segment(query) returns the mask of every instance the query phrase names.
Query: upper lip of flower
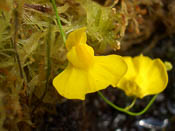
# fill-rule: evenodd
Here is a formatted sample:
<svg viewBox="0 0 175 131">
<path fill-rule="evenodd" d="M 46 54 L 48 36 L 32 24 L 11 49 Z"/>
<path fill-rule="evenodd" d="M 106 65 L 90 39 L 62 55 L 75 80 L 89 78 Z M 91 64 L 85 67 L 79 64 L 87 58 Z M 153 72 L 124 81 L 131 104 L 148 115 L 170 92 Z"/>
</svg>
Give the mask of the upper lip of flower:
<svg viewBox="0 0 175 131">
<path fill-rule="evenodd" d="M 79 44 L 86 44 L 87 39 L 86 32 L 86 27 L 82 27 L 82 28 L 76 30 L 70 33 L 69 36 L 66 41 L 66 47 L 68 51 L 73 47 Z"/>
<path fill-rule="evenodd" d="M 67 54 L 67 58 L 70 63 L 74 66 L 76 67 L 85 69 L 88 68 L 93 65 L 94 61 L 94 53 L 93 49 L 89 46 L 85 44 L 80 44 L 76 45 L 69 50 Z"/>
</svg>

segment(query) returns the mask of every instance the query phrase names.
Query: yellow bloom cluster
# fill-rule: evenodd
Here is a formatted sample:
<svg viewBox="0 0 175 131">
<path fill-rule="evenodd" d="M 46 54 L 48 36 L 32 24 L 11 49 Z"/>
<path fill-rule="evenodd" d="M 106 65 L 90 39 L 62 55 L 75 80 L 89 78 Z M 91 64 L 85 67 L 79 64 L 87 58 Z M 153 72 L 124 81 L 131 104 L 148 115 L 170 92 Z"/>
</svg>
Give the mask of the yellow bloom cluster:
<svg viewBox="0 0 175 131">
<path fill-rule="evenodd" d="M 86 94 L 98 91 L 106 88 L 110 85 L 117 87 L 125 91 L 126 95 L 131 96 L 135 96 L 141 98 L 147 95 L 155 94 L 159 93 L 164 90 L 166 86 L 168 81 L 168 77 L 165 66 L 161 60 L 157 59 L 153 60 L 147 57 L 143 56 L 138 56 L 134 58 L 128 57 L 122 57 L 117 55 L 99 56 L 94 56 L 94 52 L 93 48 L 86 44 L 87 39 L 86 32 L 86 28 L 81 28 L 70 33 L 66 42 L 66 47 L 68 51 L 67 56 L 68 61 L 69 61 L 68 65 L 65 70 L 55 77 L 53 81 L 53 84 L 59 94 L 69 99 L 79 99 L 84 100 Z"/>
</svg>

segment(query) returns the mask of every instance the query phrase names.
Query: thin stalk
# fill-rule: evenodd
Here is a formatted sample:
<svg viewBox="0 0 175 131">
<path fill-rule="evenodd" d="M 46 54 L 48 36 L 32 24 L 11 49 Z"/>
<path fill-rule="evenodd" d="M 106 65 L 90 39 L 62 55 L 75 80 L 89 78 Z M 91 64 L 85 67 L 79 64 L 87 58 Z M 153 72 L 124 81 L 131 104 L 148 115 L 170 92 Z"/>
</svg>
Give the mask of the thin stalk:
<svg viewBox="0 0 175 131">
<path fill-rule="evenodd" d="M 17 49 L 17 38 L 19 26 L 19 13 L 16 7 L 14 10 L 14 33 L 13 40 L 12 41 L 16 56 L 16 58 L 18 65 L 21 79 L 22 78 L 24 78 L 23 71 L 20 59 Z"/>
<path fill-rule="evenodd" d="M 99 96 L 109 105 L 115 109 L 122 112 L 126 113 L 132 116 L 138 116 L 144 114 L 150 107 L 153 103 L 157 97 L 159 95 L 154 95 L 150 101 L 147 105 L 142 111 L 138 112 L 132 112 L 125 109 L 117 106 L 117 105 L 114 104 L 110 101 L 99 91 L 98 92 Z"/>
<path fill-rule="evenodd" d="M 129 110 L 134 106 L 137 99 L 138 98 L 134 98 L 134 99 L 130 105 L 126 107 L 125 106 L 125 110 Z"/>
<path fill-rule="evenodd" d="M 46 46 L 46 51 L 45 66 L 46 77 L 45 80 L 46 80 L 45 84 L 45 88 L 44 92 L 39 100 L 39 102 L 37 103 L 32 111 L 32 115 L 34 112 L 41 103 L 45 96 L 48 90 L 49 84 L 49 78 L 51 70 L 50 54 L 50 49 L 51 35 L 51 24 L 49 24 L 49 28 L 47 37 Z"/>
<path fill-rule="evenodd" d="M 56 18 L 60 31 L 64 44 L 66 43 L 66 38 L 63 30 L 62 27 L 61 21 L 59 16 L 58 13 L 56 5 L 55 0 L 51 0 L 52 5 L 55 12 Z"/>
</svg>

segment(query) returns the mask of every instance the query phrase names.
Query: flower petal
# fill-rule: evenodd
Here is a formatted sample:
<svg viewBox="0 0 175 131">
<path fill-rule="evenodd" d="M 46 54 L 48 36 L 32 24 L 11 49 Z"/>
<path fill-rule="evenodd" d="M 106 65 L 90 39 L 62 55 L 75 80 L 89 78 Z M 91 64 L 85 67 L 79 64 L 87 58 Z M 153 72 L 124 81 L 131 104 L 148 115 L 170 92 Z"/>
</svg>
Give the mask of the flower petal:
<svg viewBox="0 0 175 131">
<path fill-rule="evenodd" d="M 137 68 L 133 62 L 133 61 L 132 57 L 123 57 L 123 58 L 126 63 L 128 67 L 128 70 L 130 70 L 126 72 L 124 76 L 127 78 L 134 78 L 136 76 L 138 72 Z"/>
<path fill-rule="evenodd" d="M 59 93 L 61 95 L 69 99 L 79 99 L 83 100 L 85 99 L 86 89 L 87 89 L 89 85 L 88 86 L 87 75 L 87 71 L 76 68 L 75 68 L 70 64 L 69 64 L 66 69 L 57 76 L 54 78 L 53 83 L 54 86 Z"/>
<path fill-rule="evenodd" d="M 126 95 L 131 96 L 135 96 L 141 98 L 142 98 L 147 95 L 157 94 L 163 91 L 166 87 L 168 81 L 168 77 L 164 63 L 159 59 L 152 60 L 151 58 L 144 56 L 141 55 L 133 58 L 129 57 L 124 57 L 124 59 L 128 66 L 128 71 L 120 81 L 118 85 L 119 88 L 125 91 Z"/>
<path fill-rule="evenodd" d="M 161 92 L 166 88 L 168 81 L 168 76 L 165 65 L 164 64 L 160 59 L 155 59 L 150 66 L 149 71 L 148 69 L 147 74 L 145 71 L 145 77 L 148 78 L 146 82 L 146 79 L 143 84 L 141 86 L 143 85 L 142 90 L 142 91 L 145 97 L 145 95 L 157 94 Z"/>
<path fill-rule="evenodd" d="M 66 42 L 66 48 L 69 50 L 74 46 L 78 44 L 86 44 L 87 39 L 86 32 L 86 27 L 83 27 L 74 31 L 69 34 L 67 39 Z"/>
<path fill-rule="evenodd" d="M 141 56 L 137 56 L 133 58 L 132 57 L 134 67 L 137 73 L 141 74 L 139 75 L 145 74 L 150 68 L 151 63 L 152 65 L 153 60 L 150 58 L 146 56 L 140 55 Z"/>
<path fill-rule="evenodd" d="M 85 69 L 86 69 L 93 65 L 94 61 L 94 52 L 93 48 L 89 46 L 86 44 L 79 44 L 81 45 L 77 45 L 73 47 L 72 48 L 67 54 L 67 58 L 70 63 L 74 66 L 78 68 Z"/>
<path fill-rule="evenodd" d="M 90 70 L 89 68 L 88 77 L 89 85 L 90 85 L 88 90 L 86 90 L 87 93 L 94 92 L 103 89 L 107 88 L 109 85 L 116 86 L 116 85 L 122 76 L 126 73 L 127 69 L 127 65 L 126 64 L 122 58 L 121 56 L 115 55 L 110 55 L 106 56 L 95 56 L 95 60 L 94 65 Z"/>
</svg>

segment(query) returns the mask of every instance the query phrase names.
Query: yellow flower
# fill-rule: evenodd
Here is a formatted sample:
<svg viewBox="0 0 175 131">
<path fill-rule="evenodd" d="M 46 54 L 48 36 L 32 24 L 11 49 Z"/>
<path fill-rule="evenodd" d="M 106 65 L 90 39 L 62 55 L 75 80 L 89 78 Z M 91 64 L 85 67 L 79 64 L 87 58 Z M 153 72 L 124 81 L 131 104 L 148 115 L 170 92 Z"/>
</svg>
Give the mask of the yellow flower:
<svg viewBox="0 0 175 131">
<path fill-rule="evenodd" d="M 133 58 L 129 57 L 124 57 L 124 59 L 128 66 L 128 68 L 127 72 L 124 76 L 119 82 L 117 86 L 121 89 L 125 91 L 126 95 L 130 96 L 134 96 L 139 98 L 143 98 L 143 97 L 148 95 L 157 94 L 161 92 L 166 88 L 168 81 L 168 77 L 165 65 L 164 64 L 160 59 L 156 59 L 152 60 L 151 58 L 141 55 Z"/>
<path fill-rule="evenodd" d="M 65 70 L 56 76 L 53 81 L 53 84 L 59 94 L 69 99 L 79 99 L 84 100 L 87 93 L 90 93 L 107 88 L 110 85 L 116 85 L 120 78 L 125 74 L 127 70 L 127 66 L 122 57 L 117 55 L 99 56 L 94 56 L 94 52 L 93 48 L 86 44 L 87 37 L 86 36 L 86 28 L 81 28 L 77 30 L 76 30 L 69 34 L 68 38 L 66 42 L 66 47 L 68 51 L 67 56 L 68 61 L 68 65 Z"/>
</svg>

